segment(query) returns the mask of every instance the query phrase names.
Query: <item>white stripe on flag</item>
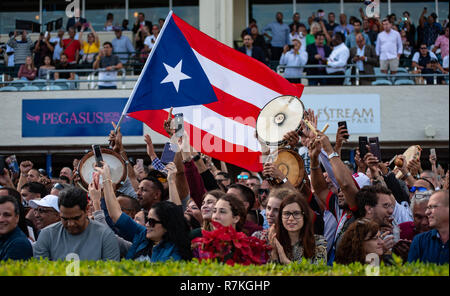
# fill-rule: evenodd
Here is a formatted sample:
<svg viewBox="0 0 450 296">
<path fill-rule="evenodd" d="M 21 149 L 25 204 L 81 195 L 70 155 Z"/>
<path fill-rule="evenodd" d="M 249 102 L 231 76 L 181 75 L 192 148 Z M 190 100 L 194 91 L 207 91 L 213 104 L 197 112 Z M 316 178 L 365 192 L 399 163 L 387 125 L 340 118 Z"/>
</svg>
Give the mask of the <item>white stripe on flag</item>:
<svg viewBox="0 0 450 296">
<path fill-rule="evenodd" d="M 253 151 L 262 152 L 261 145 L 255 137 L 255 128 L 235 121 L 211 110 L 202 105 L 195 105 L 197 106 L 174 107 L 173 114 L 179 113 L 183 113 L 183 119 L 190 124 L 206 132 L 233 144 L 237 145 L 244 146 Z M 169 108 L 164 110 L 169 112 Z"/>
<path fill-rule="evenodd" d="M 274 91 L 245 77 L 218 64 L 203 56 L 193 49 L 192 49 L 212 85 L 226 93 L 249 103 L 261 109 L 271 100 L 281 95 Z"/>
</svg>

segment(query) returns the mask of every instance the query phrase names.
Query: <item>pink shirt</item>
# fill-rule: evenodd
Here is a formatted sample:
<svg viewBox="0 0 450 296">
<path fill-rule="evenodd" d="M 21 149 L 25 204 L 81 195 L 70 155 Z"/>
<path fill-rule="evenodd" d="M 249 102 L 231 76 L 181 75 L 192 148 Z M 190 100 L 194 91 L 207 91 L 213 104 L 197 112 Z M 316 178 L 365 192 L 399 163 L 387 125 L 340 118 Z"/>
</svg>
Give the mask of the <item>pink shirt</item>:
<svg viewBox="0 0 450 296">
<path fill-rule="evenodd" d="M 443 58 L 448 55 L 449 55 L 449 38 L 448 38 L 444 35 L 440 35 L 437 39 L 435 43 L 435 46 L 440 46 L 441 52 L 441 57 Z"/>
</svg>

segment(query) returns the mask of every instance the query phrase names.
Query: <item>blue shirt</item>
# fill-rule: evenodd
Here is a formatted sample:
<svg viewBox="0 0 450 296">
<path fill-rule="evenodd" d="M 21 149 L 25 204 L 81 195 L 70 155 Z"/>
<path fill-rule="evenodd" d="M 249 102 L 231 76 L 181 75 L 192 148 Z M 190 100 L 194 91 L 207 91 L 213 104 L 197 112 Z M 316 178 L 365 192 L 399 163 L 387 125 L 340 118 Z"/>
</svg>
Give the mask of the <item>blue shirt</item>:
<svg viewBox="0 0 450 296">
<path fill-rule="evenodd" d="M 21 231 L 19 227 L 16 227 L 13 231 L 5 235 L 0 236 L 0 261 L 11 259 L 14 260 L 27 260 L 33 257 L 33 252 L 31 244 L 25 234 Z"/>
<path fill-rule="evenodd" d="M 349 35 L 348 35 L 345 42 L 346 46 L 350 49 L 354 47 L 357 47 L 356 39 L 356 35 L 353 33 Z M 367 45 L 371 45 L 371 42 L 369 37 L 365 32 L 361 32 L 365 40 L 366 44 Z"/>
<path fill-rule="evenodd" d="M 130 40 L 127 36 L 121 36 L 121 39 L 115 38 L 110 42 L 113 44 L 113 53 L 117 55 L 123 64 L 127 63 L 129 54 L 134 54 L 135 50 Z M 115 53 L 120 53 L 118 54 Z"/>
<path fill-rule="evenodd" d="M 263 29 L 263 33 L 267 33 L 265 32 L 271 31 L 272 35 L 271 44 L 274 47 L 285 47 L 283 46 L 289 44 L 290 40 L 289 36 L 290 30 L 288 25 L 283 23 L 284 24 L 281 24 L 277 22 L 274 22 L 269 24 Z"/>
<path fill-rule="evenodd" d="M 441 241 L 438 231 L 434 228 L 433 230 L 423 233 L 416 235 L 413 240 L 409 251 L 408 258 L 408 262 L 414 262 L 418 260 L 421 262 L 426 262 L 440 264 L 449 264 L 449 244 L 448 240 L 445 244 Z"/>
</svg>

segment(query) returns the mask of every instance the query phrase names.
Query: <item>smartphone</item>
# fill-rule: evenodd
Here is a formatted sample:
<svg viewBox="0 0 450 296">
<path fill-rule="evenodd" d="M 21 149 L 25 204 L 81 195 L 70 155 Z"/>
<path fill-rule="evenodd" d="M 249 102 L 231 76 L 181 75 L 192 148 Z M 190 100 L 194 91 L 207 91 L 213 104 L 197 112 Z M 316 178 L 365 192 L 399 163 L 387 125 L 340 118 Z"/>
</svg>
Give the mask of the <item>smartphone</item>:
<svg viewBox="0 0 450 296">
<path fill-rule="evenodd" d="M 339 122 L 338 123 L 338 127 L 343 126 L 344 126 L 347 131 L 348 134 L 348 130 L 346 121 L 341 121 Z M 349 136 L 347 135 L 344 136 L 345 139 L 349 139 Z"/>
<path fill-rule="evenodd" d="M 44 37 L 47 38 L 49 33 L 50 32 L 46 31 Z"/>
<path fill-rule="evenodd" d="M 430 151 L 430 155 L 432 155 L 436 156 L 436 152 L 435 148 L 431 148 Z"/>
<path fill-rule="evenodd" d="M 359 139 L 359 146 L 360 158 L 363 159 L 365 158 L 363 157 L 367 154 L 368 150 L 367 148 L 368 142 L 368 137 L 364 136 L 360 136 Z"/>
<path fill-rule="evenodd" d="M 92 145 L 92 147 L 95 157 L 96 162 L 96 166 L 101 167 L 102 167 L 101 161 L 103 161 L 101 150 L 99 145 Z"/>
<path fill-rule="evenodd" d="M 370 150 L 373 155 L 378 158 L 379 161 L 382 161 L 381 156 L 381 152 L 380 148 L 379 141 L 378 137 L 372 137 L 374 138 L 369 138 L 369 142 Z"/>
<path fill-rule="evenodd" d="M 178 113 L 174 115 L 175 137 L 182 137 L 184 134 L 184 124 L 183 113 Z"/>
<path fill-rule="evenodd" d="M 0 156 L 0 175 L 4 175 L 4 168 L 6 168 L 6 164 L 5 161 L 4 156 Z"/>
<path fill-rule="evenodd" d="M 136 163 L 138 166 L 139 167 L 143 168 L 144 166 L 144 160 L 142 159 L 138 159 L 137 158 Z"/>
<path fill-rule="evenodd" d="M 7 158 L 6 159 L 6 163 L 11 172 L 15 174 L 20 173 L 19 165 L 18 163 L 15 155 L 12 155 Z"/>
<path fill-rule="evenodd" d="M 167 142 L 164 147 L 164 149 L 161 156 L 161 161 L 163 164 L 167 164 L 174 161 L 175 153 L 174 149 L 172 149 L 172 147 L 171 143 Z"/>
</svg>

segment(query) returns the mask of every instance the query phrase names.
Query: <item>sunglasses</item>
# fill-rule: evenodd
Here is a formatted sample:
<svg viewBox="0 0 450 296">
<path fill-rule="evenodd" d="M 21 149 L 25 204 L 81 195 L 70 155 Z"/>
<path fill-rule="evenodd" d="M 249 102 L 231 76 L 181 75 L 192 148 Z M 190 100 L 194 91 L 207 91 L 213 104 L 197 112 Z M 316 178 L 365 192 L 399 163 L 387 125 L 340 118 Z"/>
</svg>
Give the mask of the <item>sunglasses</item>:
<svg viewBox="0 0 450 296">
<path fill-rule="evenodd" d="M 241 180 L 240 179 L 246 180 L 250 177 L 246 175 L 239 175 L 238 174 L 237 179 Z"/>
<path fill-rule="evenodd" d="M 417 192 L 415 191 L 423 192 L 428 190 L 427 188 L 423 187 L 418 187 L 414 186 L 412 187 L 408 190 L 412 193 Z"/>
<path fill-rule="evenodd" d="M 65 188 L 59 183 L 55 183 L 53 187 L 53 188 L 58 190 L 62 190 Z"/>
<path fill-rule="evenodd" d="M 162 224 L 162 222 L 154 219 L 152 218 L 145 217 L 145 221 L 146 225 L 148 223 L 150 227 L 153 227 L 151 228 L 155 227 L 156 224 Z"/>
<path fill-rule="evenodd" d="M 265 192 L 267 196 L 268 195 L 270 191 L 269 189 L 258 189 L 258 190 L 259 195 L 263 195 Z"/>
</svg>

